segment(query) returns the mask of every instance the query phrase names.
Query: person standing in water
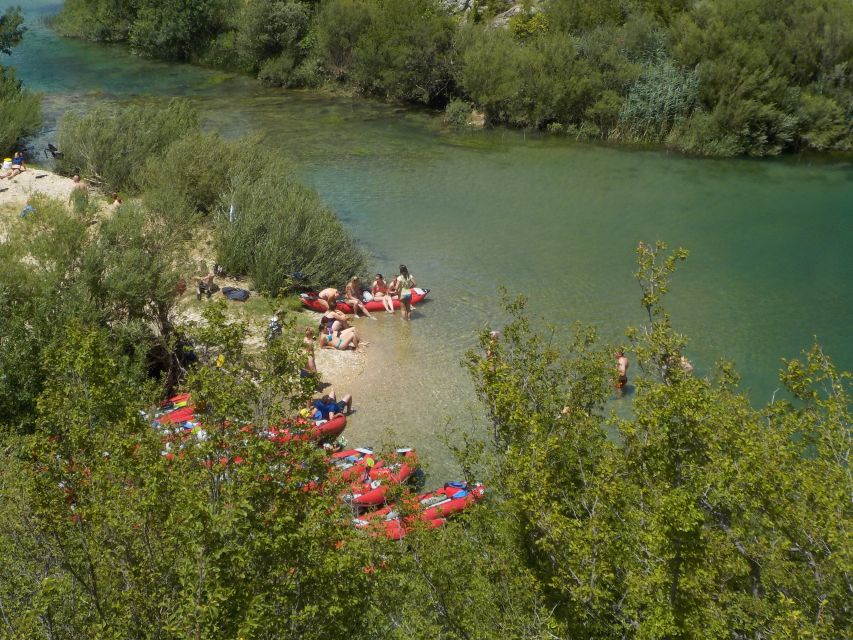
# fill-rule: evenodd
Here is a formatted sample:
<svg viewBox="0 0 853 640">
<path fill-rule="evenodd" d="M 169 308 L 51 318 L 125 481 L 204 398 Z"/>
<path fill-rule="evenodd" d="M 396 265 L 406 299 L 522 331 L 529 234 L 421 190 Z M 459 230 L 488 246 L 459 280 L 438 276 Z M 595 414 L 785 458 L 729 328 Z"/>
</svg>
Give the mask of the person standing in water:
<svg viewBox="0 0 853 640">
<path fill-rule="evenodd" d="M 399 294 L 400 304 L 402 316 L 404 320 L 410 320 L 411 312 L 412 289 L 416 286 L 415 278 L 410 274 L 406 265 L 400 264 L 400 273 L 395 280 L 395 284 L 394 288 Z"/>
<path fill-rule="evenodd" d="M 618 348 L 613 355 L 616 358 L 617 372 L 617 377 L 615 385 L 614 385 L 617 390 L 617 394 L 621 396 L 628 382 L 627 372 L 629 367 L 629 361 L 622 348 Z"/>
</svg>

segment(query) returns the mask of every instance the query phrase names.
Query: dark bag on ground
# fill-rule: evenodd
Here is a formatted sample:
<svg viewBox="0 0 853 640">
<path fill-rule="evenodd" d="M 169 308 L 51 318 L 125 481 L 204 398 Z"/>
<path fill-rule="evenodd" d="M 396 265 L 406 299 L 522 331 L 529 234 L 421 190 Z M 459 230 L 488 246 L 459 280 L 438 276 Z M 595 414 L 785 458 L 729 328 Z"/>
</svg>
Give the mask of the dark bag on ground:
<svg viewBox="0 0 853 640">
<path fill-rule="evenodd" d="M 250 296 L 250 291 L 241 288 L 227 287 L 222 287 L 221 291 L 224 296 L 231 300 L 238 301 L 246 301 Z"/>
</svg>

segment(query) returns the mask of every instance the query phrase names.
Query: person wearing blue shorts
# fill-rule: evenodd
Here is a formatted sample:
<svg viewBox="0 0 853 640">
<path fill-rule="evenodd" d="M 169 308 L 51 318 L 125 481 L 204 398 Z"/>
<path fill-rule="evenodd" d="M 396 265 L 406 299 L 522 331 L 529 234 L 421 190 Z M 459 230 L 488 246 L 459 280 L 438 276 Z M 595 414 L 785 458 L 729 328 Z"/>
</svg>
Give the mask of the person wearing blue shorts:
<svg viewBox="0 0 853 640">
<path fill-rule="evenodd" d="M 348 394 L 343 397 L 341 401 L 337 401 L 335 394 L 328 394 L 317 400 L 313 401 L 312 406 L 315 411 L 314 415 L 315 419 L 329 420 L 337 415 L 344 415 L 350 413 L 352 409 L 352 396 Z"/>
</svg>

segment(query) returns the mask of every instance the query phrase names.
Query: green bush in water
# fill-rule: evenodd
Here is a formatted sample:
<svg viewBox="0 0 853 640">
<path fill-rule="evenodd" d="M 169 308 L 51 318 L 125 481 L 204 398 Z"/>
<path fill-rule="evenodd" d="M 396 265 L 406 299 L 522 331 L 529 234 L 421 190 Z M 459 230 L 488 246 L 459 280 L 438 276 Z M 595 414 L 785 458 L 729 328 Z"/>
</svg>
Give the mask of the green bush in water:
<svg viewBox="0 0 853 640">
<path fill-rule="evenodd" d="M 144 168 L 150 159 L 159 160 L 169 146 L 183 137 L 198 131 L 198 116 L 186 100 L 172 100 L 166 105 L 137 105 L 120 108 L 99 105 L 85 114 L 68 113 L 61 119 L 58 139 L 65 156 L 57 164 L 57 170 L 66 174 L 78 173 L 97 184 L 106 191 L 121 191 L 133 195 L 142 189 L 145 173 Z"/>
<path fill-rule="evenodd" d="M 462 128 L 467 125 L 471 112 L 471 105 L 467 101 L 456 99 L 452 99 L 445 108 L 445 121 L 450 125 L 456 128 Z"/>
<path fill-rule="evenodd" d="M 215 227 L 215 241 L 218 261 L 227 272 L 251 275 L 257 289 L 271 295 L 278 295 L 294 287 L 290 274 L 300 271 L 309 277 L 308 286 L 340 284 L 352 275 L 365 273 L 367 264 L 366 256 L 330 209 L 321 202 L 316 192 L 296 181 L 289 166 L 279 159 L 248 146 L 234 162 L 227 189 L 222 197 Z"/>
</svg>

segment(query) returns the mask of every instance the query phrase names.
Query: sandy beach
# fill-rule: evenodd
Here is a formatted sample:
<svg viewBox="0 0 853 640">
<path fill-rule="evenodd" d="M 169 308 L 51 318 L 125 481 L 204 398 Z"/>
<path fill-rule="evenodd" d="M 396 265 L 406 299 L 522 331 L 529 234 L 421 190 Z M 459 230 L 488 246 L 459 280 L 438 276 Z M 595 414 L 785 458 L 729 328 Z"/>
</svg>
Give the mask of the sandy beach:
<svg viewBox="0 0 853 640">
<path fill-rule="evenodd" d="M 71 179 L 39 168 L 27 168 L 24 172 L 13 178 L 0 179 L 0 205 L 9 207 L 19 205 L 24 206 L 32 195 L 38 193 L 67 202 L 75 185 Z"/>
</svg>

